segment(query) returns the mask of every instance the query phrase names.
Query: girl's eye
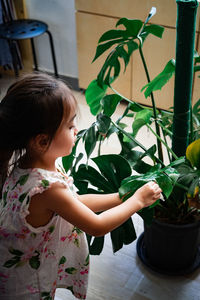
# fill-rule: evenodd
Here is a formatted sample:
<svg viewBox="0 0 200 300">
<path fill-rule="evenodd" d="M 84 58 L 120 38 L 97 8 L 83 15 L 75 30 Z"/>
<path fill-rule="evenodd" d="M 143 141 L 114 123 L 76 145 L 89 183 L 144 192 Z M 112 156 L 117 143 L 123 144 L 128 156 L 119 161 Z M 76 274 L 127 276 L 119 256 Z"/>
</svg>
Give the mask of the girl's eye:
<svg viewBox="0 0 200 300">
<path fill-rule="evenodd" d="M 71 124 L 69 127 L 70 130 L 76 129 L 74 128 L 76 127 L 75 124 Z"/>
</svg>

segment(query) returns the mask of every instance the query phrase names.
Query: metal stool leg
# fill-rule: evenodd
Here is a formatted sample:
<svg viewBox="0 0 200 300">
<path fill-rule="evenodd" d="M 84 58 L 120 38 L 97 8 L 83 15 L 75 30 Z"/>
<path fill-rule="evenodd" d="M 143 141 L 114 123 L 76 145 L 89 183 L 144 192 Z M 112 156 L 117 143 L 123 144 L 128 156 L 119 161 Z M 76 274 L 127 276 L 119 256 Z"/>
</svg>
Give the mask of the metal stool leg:
<svg viewBox="0 0 200 300">
<path fill-rule="evenodd" d="M 52 34 L 51 35 L 50 31 L 46 30 L 48 31 L 46 31 L 49 37 L 50 44 L 51 48 L 52 58 L 53 62 L 54 70 L 55 77 L 58 77 L 57 65 L 56 60 L 54 46 Z"/>
<path fill-rule="evenodd" d="M 16 78 L 17 77 L 19 76 L 18 64 L 17 61 L 16 48 L 15 41 L 11 40 L 8 40 L 9 46 L 11 52 L 12 58 L 13 67 Z"/>
<path fill-rule="evenodd" d="M 34 68 L 37 72 L 38 70 L 38 65 L 36 55 L 35 49 L 34 42 L 33 38 L 29 39 L 31 40 L 32 54 L 33 54 Z"/>
</svg>

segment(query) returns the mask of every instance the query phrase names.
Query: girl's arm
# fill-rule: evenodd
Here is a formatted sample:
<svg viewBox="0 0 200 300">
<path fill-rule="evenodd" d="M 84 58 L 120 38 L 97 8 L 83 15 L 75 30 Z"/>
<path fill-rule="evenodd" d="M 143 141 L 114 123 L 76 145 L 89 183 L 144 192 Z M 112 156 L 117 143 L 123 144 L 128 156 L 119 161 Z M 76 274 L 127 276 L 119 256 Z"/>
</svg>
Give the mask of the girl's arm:
<svg viewBox="0 0 200 300">
<path fill-rule="evenodd" d="M 110 194 L 93 194 L 77 195 L 78 199 L 89 208 L 93 211 L 95 212 L 99 212 L 104 211 L 113 207 L 120 205 L 122 202 L 122 200 L 120 198 L 118 193 L 112 193 Z"/>
<path fill-rule="evenodd" d="M 40 205 L 40 209 L 44 209 L 48 212 L 54 212 L 58 214 L 66 220 L 75 226 L 76 226 L 87 233 L 94 236 L 101 236 L 111 231 L 122 224 L 136 212 L 144 207 L 148 206 L 154 203 L 160 196 L 161 190 L 157 184 L 153 182 L 150 182 L 139 189 L 127 200 L 119 205 L 109 209 L 98 215 L 97 215 L 89 208 L 77 199 L 72 196 L 71 192 L 58 183 L 53 184 L 51 188 L 40 194 L 33 196 L 30 203 L 36 208 Z M 31 213 L 31 205 L 30 206 L 30 215 Z M 106 194 L 105 196 L 105 202 L 106 200 Z"/>
</svg>

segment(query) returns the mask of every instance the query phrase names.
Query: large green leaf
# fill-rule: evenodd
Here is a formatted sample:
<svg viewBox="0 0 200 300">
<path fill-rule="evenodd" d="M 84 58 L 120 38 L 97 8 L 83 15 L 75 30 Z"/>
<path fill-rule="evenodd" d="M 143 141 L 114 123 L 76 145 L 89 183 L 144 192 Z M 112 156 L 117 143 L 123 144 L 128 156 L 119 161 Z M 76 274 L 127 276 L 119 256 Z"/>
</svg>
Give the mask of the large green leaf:
<svg viewBox="0 0 200 300">
<path fill-rule="evenodd" d="M 194 104 L 193 109 L 192 111 L 194 115 L 199 121 L 200 123 L 200 99 Z"/>
<path fill-rule="evenodd" d="M 129 244 L 134 241 L 137 237 L 133 223 L 131 218 L 129 218 L 125 223 L 114 230 L 110 233 L 112 242 L 113 251 L 114 253 L 121 249 L 122 248 L 125 243 L 125 245 Z"/>
<path fill-rule="evenodd" d="M 100 113 L 97 117 L 97 121 L 96 124 L 98 128 L 99 133 L 100 133 L 104 135 L 108 132 L 110 125 L 111 120 L 110 119 L 108 116 L 101 114 Z"/>
<path fill-rule="evenodd" d="M 89 158 L 93 151 L 96 145 L 96 136 L 95 125 L 92 125 L 87 131 L 84 138 L 85 142 L 85 150 L 88 158 Z"/>
<path fill-rule="evenodd" d="M 120 72 L 121 66 L 120 68 L 119 53 L 116 48 L 108 55 L 97 77 L 98 84 L 102 87 L 105 84 L 109 86 L 118 76 Z"/>
<path fill-rule="evenodd" d="M 78 144 L 80 140 L 86 132 L 86 130 L 83 130 L 79 135 L 77 138 L 75 145 L 72 150 L 71 154 L 67 156 L 63 157 L 62 158 L 62 163 L 65 170 L 67 173 L 72 167 L 73 163 L 76 158 L 76 152 Z"/>
<path fill-rule="evenodd" d="M 141 33 L 140 34 L 141 38 L 142 36 L 143 42 L 149 34 L 151 34 L 157 37 L 162 38 L 162 36 L 164 31 L 164 27 L 154 24 L 150 24 L 152 25 L 148 25 L 144 26 L 144 27 Z"/>
<path fill-rule="evenodd" d="M 140 111 L 136 113 L 134 121 L 132 124 L 133 136 L 136 136 L 140 128 L 141 129 L 144 125 L 149 123 L 152 115 L 152 111 L 150 109 L 144 108 L 146 109 L 140 110 Z"/>
<path fill-rule="evenodd" d="M 99 112 L 101 108 L 101 99 L 106 95 L 107 87 L 106 85 L 102 85 L 101 87 L 98 85 L 97 80 L 93 80 L 89 85 L 87 89 L 86 90 L 85 95 L 88 106 L 89 105 L 91 113 L 96 116 Z"/>
<path fill-rule="evenodd" d="M 111 185 L 112 186 L 114 191 L 118 191 L 118 189 L 123 179 L 131 175 L 131 168 L 127 160 L 121 156 L 119 155 L 103 155 L 92 159 L 98 167 L 101 172 L 106 179 L 108 180 L 110 186 Z"/>
<path fill-rule="evenodd" d="M 162 88 L 169 80 L 175 72 L 175 63 L 174 59 L 171 59 L 166 65 L 163 71 L 159 74 L 150 82 L 141 89 L 141 91 L 145 90 L 144 94 L 146 98 L 151 94 L 151 92 L 158 90 L 161 90 Z"/>
<path fill-rule="evenodd" d="M 123 39 L 115 39 L 117 40 L 112 40 L 102 44 L 98 45 L 97 47 L 95 56 L 92 62 L 93 62 L 106 51 L 112 46 L 117 43 L 122 42 L 123 42 Z"/>
<path fill-rule="evenodd" d="M 125 26 L 126 30 L 126 36 L 128 37 L 137 38 L 138 33 L 142 27 L 143 23 L 141 20 L 133 19 L 122 18 L 117 22 L 116 26 L 123 25 Z"/>
<path fill-rule="evenodd" d="M 128 36 L 126 31 L 124 30 L 117 30 L 113 29 L 111 30 L 110 30 L 104 33 L 100 38 L 98 42 L 99 44 L 103 42 L 111 40 L 115 40 L 116 42 L 116 39 L 121 40 L 122 37 L 124 41 Z"/>
<path fill-rule="evenodd" d="M 142 26 L 142 21 L 138 20 L 131 20 L 123 18 L 117 22 L 116 27 L 120 25 L 124 25 L 125 30 L 110 30 L 104 33 L 99 40 L 95 56 L 93 61 L 95 60 L 106 51 L 115 44 L 117 44 L 108 55 L 97 77 L 98 84 L 102 87 L 105 84 L 109 86 L 118 76 L 120 72 L 121 68 L 120 63 L 120 59 L 124 60 L 125 69 L 129 62 L 132 52 L 138 48 L 138 44 L 132 40 L 137 38 L 137 35 Z"/>
<path fill-rule="evenodd" d="M 81 192 L 88 193 L 96 191 L 88 187 L 89 185 L 95 187 L 97 192 L 110 193 L 117 192 L 123 179 L 131 175 L 131 168 L 129 164 L 126 159 L 119 155 L 102 155 L 104 156 L 99 156 L 93 159 L 94 163 L 98 166 L 99 171 L 91 166 L 80 165 L 78 171 L 74 175 L 74 181 L 77 188 L 81 187 Z M 128 244 L 135 240 L 136 238 L 135 230 L 131 219 L 130 219 L 116 229 L 111 233 L 111 238 L 114 252 L 118 251 L 124 244 Z M 93 240 L 91 236 L 87 236 L 89 248 L 91 254 L 100 254 L 103 248 L 104 237 L 96 238 Z"/>
<path fill-rule="evenodd" d="M 97 237 L 93 239 L 93 237 L 87 234 L 87 239 L 89 247 L 89 251 L 91 255 L 98 255 L 102 252 L 104 244 L 104 236 L 100 237 Z"/>
<path fill-rule="evenodd" d="M 137 212 L 138 215 L 140 215 L 146 225 L 151 225 L 152 223 L 153 218 L 154 214 L 154 208 L 150 207 L 146 207 L 148 208 L 145 208 Z"/>
<path fill-rule="evenodd" d="M 85 187 L 87 188 L 88 184 L 90 184 L 95 187 L 99 190 L 104 192 L 105 193 L 112 193 L 116 191 L 113 187 L 104 176 L 101 175 L 95 168 L 81 164 L 78 169 L 77 171 L 74 175 L 74 182 L 78 189 L 79 184 L 77 183 L 81 182 L 81 186 L 84 183 L 86 183 Z"/>
<path fill-rule="evenodd" d="M 104 114 L 110 117 L 115 111 L 118 104 L 122 99 L 123 98 L 116 94 L 110 94 L 112 95 L 107 95 L 103 98 L 101 102 L 103 109 Z"/>
<path fill-rule="evenodd" d="M 167 197 L 171 194 L 173 187 L 175 183 L 178 178 L 178 173 L 175 169 L 170 166 L 169 166 L 162 169 L 158 169 L 154 171 L 152 170 L 149 172 L 145 174 L 138 175 L 134 175 L 130 177 L 123 180 L 121 186 L 119 190 L 120 197 L 123 197 L 125 194 L 124 200 L 125 200 L 132 195 L 135 191 L 146 183 L 150 181 L 157 181 L 162 190 L 163 194 Z"/>
</svg>

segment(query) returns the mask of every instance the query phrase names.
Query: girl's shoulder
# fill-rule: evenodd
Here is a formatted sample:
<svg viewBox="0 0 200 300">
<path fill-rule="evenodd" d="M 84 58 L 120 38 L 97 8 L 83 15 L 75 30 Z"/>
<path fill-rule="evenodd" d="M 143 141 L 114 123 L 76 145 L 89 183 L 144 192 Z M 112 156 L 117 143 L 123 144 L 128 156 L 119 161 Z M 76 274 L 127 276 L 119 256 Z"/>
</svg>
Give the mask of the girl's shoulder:
<svg viewBox="0 0 200 300">
<path fill-rule="evenodd" d="M 47 189 L 54 183 L 58 182 L 62 184 L 66 187 L 70 187 L 74 184 L 72 178 L 67 176 L 67 175 L 60 171 L 51 171 L 39 168 L 22 169 L 18 167 L 16 167 L 11 174 L 7 179 L 4 186 L 10 187 L 9 188 L 9 190 L 15 190 L 16 188 L 26 190 L 33 190 L 35 195 L 36 189 L 35 191 L 36 188 L 38 192 L 41 192 Z"/>
</svg>

